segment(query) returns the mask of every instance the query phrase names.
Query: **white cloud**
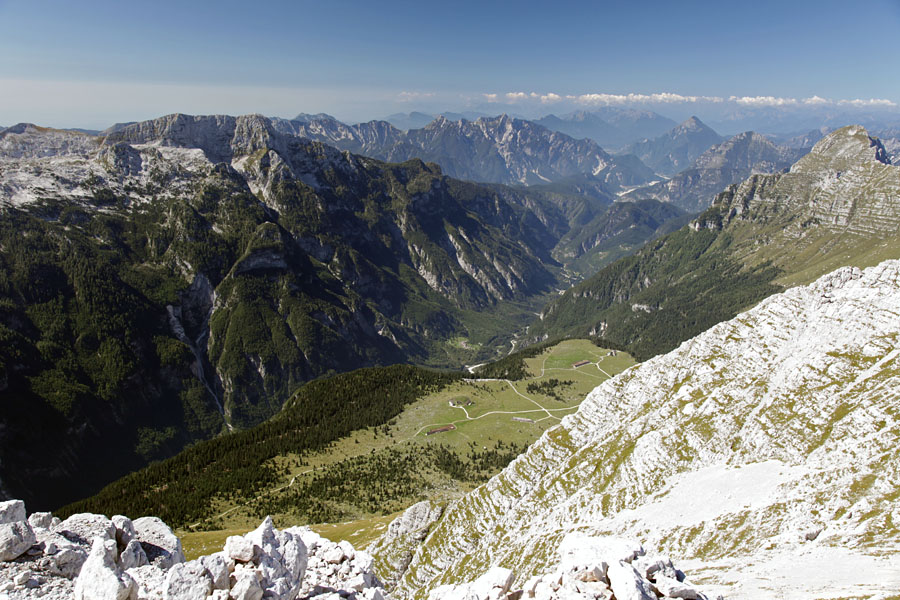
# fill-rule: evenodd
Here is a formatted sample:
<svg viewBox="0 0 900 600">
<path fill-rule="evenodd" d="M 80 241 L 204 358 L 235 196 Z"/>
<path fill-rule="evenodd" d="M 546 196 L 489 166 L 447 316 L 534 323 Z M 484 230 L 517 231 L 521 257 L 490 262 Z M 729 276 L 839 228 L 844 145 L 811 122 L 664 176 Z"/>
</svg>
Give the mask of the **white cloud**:
<svg viewBox="0 0 900 600">
<path fill-rule="evenodd" d="M 888 108 L 898 107 L 898 103 L 885 99 L 868 99 L 836 100 L 824 98 L 816 95 L 802 99 L 772 96 L 738 96 L 734 95 L 727 97 L 696 95 L 685 95 L 669 92 L 661 92 L 649 94 L 631 93 L 626 94 L 588 93 L 577 95 L 562 95 L 552 92 L 543 93 L 518 91 L 505 93 L 502 97 L 508 102 L 514 103 L 519 102 L 538 101 L 542 104 L 556 103 L 566 101 L 579 105 L 590 106 L 607 106 L 633 104 L 677 104 L 710 103 L 720 104 L 728 102 L 749 107 L 831 106 L 873 107 Z M 490 102 L 498 102 L 501 96 L 496 93 L 482 95 Z"/>
<path fill-rule="evenodd" d="M 734 102 L 740 105 L 760 107 L 763 106 L 789 106 L 796 105 L 798 101 L 792 98 L 782 98 L 770 96 L 746 96 L 740 97 L 734 96 L 730 96 L 729 101 Z"/>
<path fill-rule="evenodd" d="M 403 91 L 398 94 L 398 100 L 401 102 L 409 102 L 428 99 L 433 97 L 436 95 L 432 92 L 417 92 Z"/>
<path fill-rule="evenodd" d="M 558 102 L 562 100 L 562 96 L 551 92 L 540 97 L 541 103 L 546 104 Z"/>
<path fill-rule="evenodd" d="M 622 94 L 593 93 L 587 94 L 566 96 L 567 99 L 586 105 L 613 105 L 643 103 L 681 103 L 706 102 L 722 102 L 723 98 L 712 96 L 686 96 L 679 94 L 667 92 L 648 94 L 638 94 L 634 93 Z"/>
<path fill-rule="evenodd" d="M 838 105 L 851 105 L 857 107 L 894 107 L 898 106 L 896 103 L 886 99 L 864 99 L 842 100 L 838 101 Z"/>
</svg>

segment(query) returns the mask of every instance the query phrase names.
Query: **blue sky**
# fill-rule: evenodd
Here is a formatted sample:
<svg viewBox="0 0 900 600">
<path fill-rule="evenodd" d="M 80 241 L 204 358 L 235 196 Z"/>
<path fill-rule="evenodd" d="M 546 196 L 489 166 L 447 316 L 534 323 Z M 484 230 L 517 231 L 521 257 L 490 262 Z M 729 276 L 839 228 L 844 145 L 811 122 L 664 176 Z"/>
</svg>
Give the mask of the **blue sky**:
<svg viewBox="0 0 900 600">
<path fill-rule="evenodd" d="M 896 62 L 896 39 L 900 31 L 900 0 L 746 2 L 671 0 L 664 2 L 500 2 L 350 1 L 231 2 L 0 0 L 0 124 L 29 121 L 55 126 L 105 127 L 115 121 L 148 118 L 171 112 L 257 112 L 281 116 L 323 111 L 348 120 L 368 119 L 406 110 L 456 110 L 485 103 L 485 94 L 533 93 L 548 98 L 597 94 L 648 94 L 664 92 L 689 96 L 771 96 L 776 98 L 885 99 L 900 104 L 900 69 Z"/>
</svg>

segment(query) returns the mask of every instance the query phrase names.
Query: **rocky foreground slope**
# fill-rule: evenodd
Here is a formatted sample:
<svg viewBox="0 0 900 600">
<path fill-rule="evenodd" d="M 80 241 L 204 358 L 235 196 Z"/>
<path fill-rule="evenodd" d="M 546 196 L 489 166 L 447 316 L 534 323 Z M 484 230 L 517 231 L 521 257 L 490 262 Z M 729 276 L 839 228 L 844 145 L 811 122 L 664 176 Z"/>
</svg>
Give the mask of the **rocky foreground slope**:
<svg viewBox="0 0 900 600">
<path fill-rule="evenodd" d="M 133 521 L 123 516 L 108 517 L 87 513 L 76 514 L 62 521 L 48 513 L 32 513 L 26 520 L 24 503 L 15 500 L 0 503 L 0 596 L 3 600 L 32 598 L 92 600 L 199 600 L 205 598 L 242 600 L 312 598 L 323 600 L 382 600 L 384 591 L 372 569 L 373 559 L 347 542 L 334 543 L 305 528 L 294 527 L 278 531 L 269 517 L 255 530 L 243 536 L 229 536 L 222 551 L 186 562 L 180 541 L 166 524 L 156 517 L 143 517 Z"/>
<path fill-rule="evenodd" d="M 754 308 L 602 384 L 587 397 L 577 413 L 564 419 L 491 481 L 447 508 L 416 549 L 395 593 L 401 597 L 425 597 L 425 590 L 468 579 L 470 574 L 496 565 L 516 570 L 518 585 L 554 564 L 560 543 L 571 534 L 626 536 L 643 540 L 649 552 L 667 554 L 692 570 L 693 578 L 713 592 L 736 598 L 780 598 L 892 597 L 900 587 L 900 386 L 900 261 L 890 260 L 868 269 L 842 268 L 810 284 L 769 297 Z"/>
</svg>

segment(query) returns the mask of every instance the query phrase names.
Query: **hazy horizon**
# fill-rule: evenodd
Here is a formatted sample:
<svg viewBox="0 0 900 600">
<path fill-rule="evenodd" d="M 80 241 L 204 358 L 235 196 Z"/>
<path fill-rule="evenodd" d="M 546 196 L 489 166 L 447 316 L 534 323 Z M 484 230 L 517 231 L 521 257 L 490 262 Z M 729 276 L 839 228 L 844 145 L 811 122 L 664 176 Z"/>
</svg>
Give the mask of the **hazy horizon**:
<svg viewBox="0 0 900 600">
<path fill-rule="evenodd" d="M 200 1 L 187 4 L 164 1 L 151 6 L 100 0 L 76 4 L 55 1 L 0 0 L 0 20 L 8 25 L 0 42 L 0 125 L 27 121 L 49 126 L 102 129 L 116 122 L 148 119 L 175 112 L 194 114 L 262 114 L 289 118 L 300 112 L 326 112 L 348 122 L 371 120 L 399 112 L 422 111 L 430 114 L 447 111 L 515 112 L 529 116 L 611 105 L 634 105 L 686 114 L 693 105 L 733 104 L 737 110 L 776 107 L 897 110 L 900 99 L 900 79 L 886 76 L 883 57 L 886 44 L 900 28 L 900 4 L 894 0 L 866 0 L 849 9 L 839 1 L 757 2 L 752 7 L 707 1 L 629 5 L 564 0 L 551 7 L 528 1 L 511 8 L 499 4 L 465 1 L 451 6 L 393 0 L 377 4 L 350 2 L 271 2 L 250 8 L 245 3 Z"/>
</svg>

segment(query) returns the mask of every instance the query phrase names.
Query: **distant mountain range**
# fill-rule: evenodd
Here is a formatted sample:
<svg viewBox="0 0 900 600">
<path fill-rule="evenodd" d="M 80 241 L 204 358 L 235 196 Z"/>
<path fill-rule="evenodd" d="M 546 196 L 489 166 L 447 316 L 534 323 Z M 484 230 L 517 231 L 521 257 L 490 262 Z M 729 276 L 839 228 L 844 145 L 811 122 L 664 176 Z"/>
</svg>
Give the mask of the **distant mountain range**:
<svg viewBox="0 0 900 600">
<path fill-rule="evenodd" d="M 442 115 L 422 128 L 402 131 L 385 121 L 373 121 L 350 126 L 325 115 L 316 115 L 305 120 L 273 120 L 280 131 L 327 143 L 341 149 L 384 160 L 401 162 L 413 158 L 440 164 L 444 173 L 453 177 L 482 182 L 529 185 L 553 182 L 571 176 L 589 174 L 608 184 L 613 193 L 623 185 L 632 186 L 653 180 L 653 172 L 633 158 L 611 156 L 591 139 L 577 140 L 532 122 L 503 115 L 490 118 L 482 117 L 474 121 L 448 119 Z"/>
<path fill-rule="evenodd" d="M 655 138 L 676 125 L 674 121 L 651 111 L 632 109 L 622 109 L 611 107 L 606 107 L 593 111 L 577 111 L 558 117 L 552 114 L 534 121 L 550 129 L 579 139 L 584 138 L 591 138 L 606 149 L 618 149 L 642 139 Z"/>
<path fill-rule="evenodd" d="M 649 243 L 637 253 L 608 266 L 548 304 L 529 329 L 530 339 L 575 335 L 599 335 L 628 346 L 632 354 L 642 359 L 670 350 L 683 341 L 790 284 L 807 283 L 826 272 L 843 265 L 868 266 L 887 258 L 900 258 L 900 167 L 890 165 L 884 146 L 856 125 L 830 133 L 785 173 L 753 175 L 717 195 L 714 205 L 684 228 Z M 754 134 L 744 136 L 744 144 L 761 144 L 766 140 Z M 719 162 L 716 153 L 702 163 L 714 169 Z"/>
<path fill-rule="evenodd" d="M 763 136 L 753 132 L 745 132 L 713 146 L 696 158 L 690 167 L 674 175 L 670 179 L 636 189 L 623 195 L 622 199 L 633 200 L 654 199 L 665 202 L 670 202 L 689 212 L 699 212 L 709 207 L 716 195 L 727 186 L 739 182 L 754 173 L 770 174 L 785 169 L 806 152 L 808 148 L 792 148 L 785 146 L 778 146 Z"/>
<path fill-rule="evenodd" d="M 666 133 L 651 140 L 647 139 L 631 144 L 624 149 L 623 153 L 635 155 L 646 165 L 658 173 L 669 176 L 690 167 L 694 161 L 712 146 L 723 141 L 722 137 L 695 117 L 692 117 Z"/>
<path fill-rule="evenodd" d="M 401 130 L 420 129 L 424 127 L 440 116 L 452 121 L 457 121 L 462 119 L 473 121 L 483 117 L 491 117 L 488 113 L 469 111 L 461 112 L 443 112 L 435 114 L 426 114 L 421 112 L 397 113 L 388 116 L 380 120 L 389 122 L 394 126 Z"/>
</svg>

